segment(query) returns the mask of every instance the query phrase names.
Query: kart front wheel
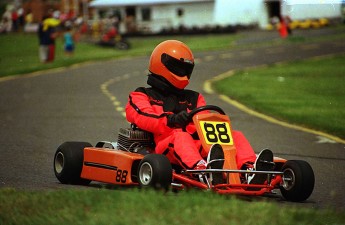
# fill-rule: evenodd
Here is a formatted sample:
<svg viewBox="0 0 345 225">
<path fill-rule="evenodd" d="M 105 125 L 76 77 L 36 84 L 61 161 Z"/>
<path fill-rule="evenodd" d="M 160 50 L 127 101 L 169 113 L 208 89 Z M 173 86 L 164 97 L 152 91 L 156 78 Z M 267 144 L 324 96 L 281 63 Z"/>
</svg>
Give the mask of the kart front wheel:
<svg viewBox="0 0 345 225">
<path fill-rule="evenodd" d="M 88 185 L 91 181 L 80 177 L 82 169 L 83 164 L 84 150 L 85 147 L 92 147 L 92 145 L 86 142 L 66 142 L 61 144 L 56 151 L 54 158 L 54 172 L 56 177 L 61 183 L 66 184 Z"/>
<path fill-rule="evenodd" d="M 139 165 L 138 174 L 138 179 L 140 187 L 152 187 L 156 189 L 161 189 L 168 190 L 171 184 L 172 180 L 172 167 L 170 162 L 166 156 L 158 154 L 149 154 L 144 157 L 141 161 Z"/>
<path fill-rule="evenodd" d="M 289 160 L 284 164 L 282 168 L 283 176 L 283 181 L 280 187 L 280 192 L 281 190 L 282 195 L 286 200 L 291 201 L 298 202 L 306 200 L 312 194 L 314 187 L 315 179 L 313 170 L 309 163 L 305 161 L 299 160 Z"/>
</svg>

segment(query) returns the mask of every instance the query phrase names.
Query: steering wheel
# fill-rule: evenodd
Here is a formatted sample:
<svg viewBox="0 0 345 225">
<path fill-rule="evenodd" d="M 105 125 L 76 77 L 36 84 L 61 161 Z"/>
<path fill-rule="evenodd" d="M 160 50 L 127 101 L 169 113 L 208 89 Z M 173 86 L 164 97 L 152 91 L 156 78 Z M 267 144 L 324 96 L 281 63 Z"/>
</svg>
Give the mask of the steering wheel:
<svg viewBox="0 0 345 225">
<path fill-rule="evenodd" d="M 194 109 L 190 112 L 189 113 L 188 117 L 190 121 L 191 121 L 194 115 L 202 111 L 215 111 L 223 115 L 225 115 L 225 113 L 220 107 L 213 105 L 204 105 L 206 106 L 202 106 Z"/>
</svg>

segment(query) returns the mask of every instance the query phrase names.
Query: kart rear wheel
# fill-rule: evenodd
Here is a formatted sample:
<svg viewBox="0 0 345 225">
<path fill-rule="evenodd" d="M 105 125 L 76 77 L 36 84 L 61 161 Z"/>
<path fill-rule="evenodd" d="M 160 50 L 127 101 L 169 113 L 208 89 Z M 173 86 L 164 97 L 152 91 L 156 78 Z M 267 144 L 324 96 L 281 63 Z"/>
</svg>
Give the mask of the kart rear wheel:
<svg viewBox="0 0 345 225">
<path fill-rule="evenodd" d="M 314 187 L 315 179 L 313 170 L 309 163 L 305 161 L 299 160 L 289 160 L 284 164 L 282 168 L 283 176 L 283 181 L 280 187 L 280 190 L 284 198 L 289 201 L 298 202 L 303 201 L 309 198 L 313 191 Z"/>
<path fill-rule="evenodd" d="M 138 180 L 140 187 L 152 187 L 155 189 L 161 189 L 168 190 L 171 184 L 172 180 L 172 167 L 170 162 L 166 156 L 159 154 L 149 154 L 144 157 L 141 161 L 139 165 L 138 174 Z"/>
<path fill-rule="evenodd" d="M 85 147 L 92 147 L 91 143 L 83 142 L 66 142 L 61 144 L 56 151 L 54 158 L 54 172 L 56 177 L 61 183 L 66 184 L 88 185 L 91 181 L 80 177 L 82 169 L 83 164 L 84 150 Z"/>
</svg>

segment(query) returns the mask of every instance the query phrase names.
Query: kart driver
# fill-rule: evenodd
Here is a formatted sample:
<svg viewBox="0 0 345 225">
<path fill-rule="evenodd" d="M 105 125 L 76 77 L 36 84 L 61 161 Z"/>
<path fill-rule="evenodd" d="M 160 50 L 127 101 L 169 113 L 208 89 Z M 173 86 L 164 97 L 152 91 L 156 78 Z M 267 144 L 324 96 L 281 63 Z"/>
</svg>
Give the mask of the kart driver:
<svg viewBox="0 0 345 225">
<path fill-rule="evenodd" d="M 126 117 L 129 122 L 136 125 L 140 129 L 153 133 L 155 145 L 155 153 L 166 155 L 172 164 L 176 164 L 186 169 L 191 169 L 200 170 L 208 168 L 216 169 L 222 169 L 224 161 L 219 160 L 212 164 L 208 167 L 208 162 L 215 159 L 224 159 L 224 154 L 220 145 L 215 145 L 211 147 L 209 155 L 202 147 L 201 142 L 197 137 L 195 125 L 187 119 L 187 113 L 196 108 L 206 105 L 204 97 L 196 91 L 185 89 L 189 82 L 194 66 L 194 58 L 192 53 L 188 46 L 181 42 L 176 40 L 167 40 L 156 46 L 151 55 L 149 63 L 149 72 L 147 83 L 150 87 L 139 87 L 135 91 L 130 93 L 128 102 L 126 106 Z M 251 146 L 242 133 L 238 131 L 231 131 L 237 151 L 236 160 L 239 169 L 246 169 L 255 162 L 256 156 Z M 223 178 L 221 174 L 213 174 L 213 183 L 221 183 Z"/>
</svg>

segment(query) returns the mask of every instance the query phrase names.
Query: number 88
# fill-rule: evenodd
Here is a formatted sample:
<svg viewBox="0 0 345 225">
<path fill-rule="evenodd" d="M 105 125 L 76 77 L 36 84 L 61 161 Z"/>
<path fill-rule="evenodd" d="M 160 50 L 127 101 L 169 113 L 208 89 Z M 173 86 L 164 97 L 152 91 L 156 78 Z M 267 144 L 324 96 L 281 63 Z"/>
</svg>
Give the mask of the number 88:
<svg viewBox="0 0 345 225">
<path fill-rule="evenodd" d="M 228 131 L 226 126 L 225 123 L 219 123 L 215 125 L 210 123 L 204 123 L 204 129 L 206 132 L 206 137 L 209 142 L 213 143 L 217 143 L 218 141 L 218 140 L 222 143 L 230 143 L 230 136 L 228 135 Z"/>
</svg>

